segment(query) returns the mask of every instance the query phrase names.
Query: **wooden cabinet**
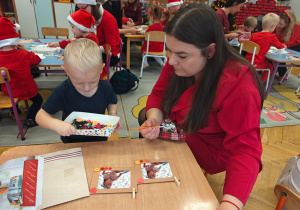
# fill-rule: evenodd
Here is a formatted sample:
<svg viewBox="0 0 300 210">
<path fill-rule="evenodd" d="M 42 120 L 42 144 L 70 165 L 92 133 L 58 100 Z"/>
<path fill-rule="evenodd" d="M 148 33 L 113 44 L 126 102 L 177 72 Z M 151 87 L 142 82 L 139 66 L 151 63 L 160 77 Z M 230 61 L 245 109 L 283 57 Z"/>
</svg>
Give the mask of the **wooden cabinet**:
<svg viewBox="0 0 300 210">
<path fill-rule="evenodd" d="M 52 1 L 50 0 L 14 0 L 15 14 L 16 12 L 17 22 L 20 24 L 21 28 L 20 33 L 21 31 L 21 37 L 24 38 L 43 38 L 41 31 L 41 27 L 54 27 L 53 13 L 52 8 Z"/>
</svg>

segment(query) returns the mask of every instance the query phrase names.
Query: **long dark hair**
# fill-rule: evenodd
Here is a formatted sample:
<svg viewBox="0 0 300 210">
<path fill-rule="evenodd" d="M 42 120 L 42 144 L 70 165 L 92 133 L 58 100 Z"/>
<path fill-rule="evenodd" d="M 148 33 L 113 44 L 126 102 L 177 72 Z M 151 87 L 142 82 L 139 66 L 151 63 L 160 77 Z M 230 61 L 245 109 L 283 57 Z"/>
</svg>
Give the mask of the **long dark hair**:
<svg viewBox="0 0 300 210">
<path fill-rule="evenodd" d="M 225 9 L 226 8 L 233 6 L 233 5 L 236 1 L 237 4 L 245 3 L 247 1 L 245 0 L 229 0 L 225 3 L 224 7 L 225 5 Z"/>
<path fill-rule="evenodd" d="M 235 66 L 238 72 L 243 64 L 248 66 L 253 72 L 261 98 L 261 106 L 263 103 L 263 89 L 253 66 L 234 49 L 225 39 L 220 20 L 213 9 L 206 5 L 197 3 L 188 6 L 179 11 L 167 25 L 166 33 L 185 43 L 191 44 L 200 49 L 203 56 L 207 57 L 207 60 L 205 65 L 201 72 L 201 76 L 197 82 L 190 110 L 188 114 L 183 121 L 184 131 L 190 134 L 195 133 L 200 129 L 205 128 L 208 124 L 208 119 L 216 94 L 218 83 L 226 63 L 229 59 L 237 61 L 241 63 L 240 66 Z M 176 104 L 182 93 L 190 87 L 196 82 L 194 77 L 180 77 L 173 73 L 170 83 L 165 92 L 165 95 L 162 104 L 162 108 L 166 117 L 169 117 L 172 109 Z M 215 43 L 216 47 L 214 56 L 209 59 L 207 49 L 211 43 Z"/>
</svg>

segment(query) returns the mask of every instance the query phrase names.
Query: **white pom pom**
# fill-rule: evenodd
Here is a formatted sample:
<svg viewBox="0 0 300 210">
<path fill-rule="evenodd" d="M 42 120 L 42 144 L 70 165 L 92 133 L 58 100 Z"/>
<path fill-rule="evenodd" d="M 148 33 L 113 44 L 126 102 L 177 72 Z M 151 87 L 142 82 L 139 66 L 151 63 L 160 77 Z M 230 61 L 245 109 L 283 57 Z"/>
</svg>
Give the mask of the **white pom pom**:
<svg viewBox="0 0 300 210">
<path fill-rule="evenodd" d="M 17 33 L 21 28 L 20 25 L 16 23 L 15 25 L 14 23 L 15 27 L 14 28 Z"/>
</svg>

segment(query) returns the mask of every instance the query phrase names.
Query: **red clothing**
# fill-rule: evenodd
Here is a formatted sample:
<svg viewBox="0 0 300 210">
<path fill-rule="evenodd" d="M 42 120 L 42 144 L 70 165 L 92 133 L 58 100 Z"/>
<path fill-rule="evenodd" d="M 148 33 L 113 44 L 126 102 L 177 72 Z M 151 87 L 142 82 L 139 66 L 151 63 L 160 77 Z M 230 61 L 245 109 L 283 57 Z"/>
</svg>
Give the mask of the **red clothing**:
<svg viewBox="0 0 300 210">
<path fill-rule="evenodd" d="M 224 34 L 228 34 L 230 31 L 230 24 L 228 18 L 228 16 L 226 15 L 224 10 L 220 8 L 220 10 L 219 8 L 216 12 L 221 21 L 222 26 L 224 31 Z"/>
<path fill-rule="evenodd" d="M 298 24 L 299 25 L 295 25 L 295 26 L 292 33 L 290 38 L 288 42 L 284 42 L 281 36 L 277 36 L 278 40 L 286 45 L 288 49 L 289 48 L 297 45 L 300 45 L 300 25 Z M 276 35 L 276 30 L 272 33 L 275 33 Z"/>
<path fill-rule="evenodd" d="M 129 18 L 123 17 L 122 20 L 122 24 L 126 24 L 129 20 Z"/>
<path fill-rule="evenodd" d="M 131 18 L 135 24 L 136 25 L 142 25 L 143 22 L 142 17 L 142 9 L 140 4 L 138 3 L 137 2 L 136 9 L 135 11 L 134 8 L 134 3 L 131 3 L 127 2 L 128 4 L 127 3 L 124 9 L 124 13 L 127 18 Z"/>
<path fill-rule="evenodd" d="M 226 171 L 226 176 L 223 193 L 232 195 L 238 198 L 245 204 L 256 180 L 258 174 L 262 168 L 261 156 L 262 152 L 262 148 L 260 136 L 260 126 L 259 122 L 261 110 L 260 109 L 261 102 L 260 95 L 255 80 L 251 71 L 248 66 L 242 66 L 241 63 L 228 61 L 220 78 L 216 95 L 211 112 L 210 113 L 207 127 L 199 130 L 196 134 L 187 135 L 186 141 L 201 168 L 211 174 Z M 170 78 L 174 71 L 168 60 L 164 68 L 147 101 L 146 112 L 151 108 L 157 108 L 161 110 L 161 103 L 164 96 L 164 92 L 169 84 Z M 189 112 L 196 85 L 196 83 L 183 93 L 174 107 L 171 112 L 171 120 L 181 126 L 181 122 Z"/>
<path fill-rule="evenodd" d="M 168 20 L 164 22 L 162 22 L 163 27 L 166 27 L 169 21 Z"/>
<path fill-rule="evenodd" d="M 87 36 L 85 37 L 80 36 L 82 37 L 74 37 L 77 39 L 82 38 L 86 38 L 91 40 L 97 43 L 98 47 L 99 45 L 100 47 L 98 39 L 95 34 L 96 33 L 92 33 Z M 71 44 L 71 40 L 67 39 L 69 40 L 64 40 L 60 42 L 59 43 L 60 47 L 64 49 L 70 42 Z"/>
<path fill-rule="evenodd" d="M 18 50 L 14 49 L 9 51 L 0 51 L 0 66 L 8 69 L 11 79 L 10 84 L 12 91 L 14 97 L 21 99 L 26 100 L 35 96 L 38 92 L 38 88 L 31 74 L 31 70 L 30 69 L 31 65 L 37 64 L 41 62 L 40 58 L 32 52 L 28 52 L 24 50 Z M 5 83 L 1 87 L 2 91 L 8 96 L 8 92 Z"/>
<path fill-rule="evenodd" d="M 118 27 L 117 22 L 113 15 L 112 15 L 104 9 L 103 8 L 103 13 L 102 18 L 98 21 L 100 21 L 97 26 L 97 37 L 99 41 L 99 43 L 105 50 L 105 45 L 108 44 L 111 46 L 111 51 L 112 55 L 117 56 L 120 52 L 120 46 L 121 40 Z"/>
<path fill-rule="evenodd" d="M 163 42 L 153 42 L 149 41 L 149 52 L 163 52 L 163 48 L 164 44 Z M 150 25 L 148 29 L 147 28 L 146 33 L 152 31 L 163 31 L 163 27 L 161 23 L 159 23 L 161 22 Z M 141 49 L 141 53 L 146 52 L 147 50 L 147 41 L 145 41 Z"/>
<path fill-rule="evenodd" d="M 249 32 L 244 28 L 239 32 L 242 32 L 242 35 L 239 36 L 238 41 L 240 42 L 245 40 L 249 40 L 249 39 L 251 36 L 251 32 Z"/>
<path fill-rule="evenodd" d="M 275 46 L 276 48 L 280 49 L 284 48 L 284 44 L 278 41 L 276 35 L 269 32 L 257 32 L 252 35 L 249 40 L 254 42 L 258 44 L 260 47 L 260 49 L 259 54 L 255 55 L 254 61 L 254 65 L 257 65 L 256 68 L 265 68 L 265 64 L 264 66 L 265 60 L 265 56 L 271 46 Z M 253 53 L 249 53 L 246 55 L 246 59 L 251 62 Z M 272 71 L 273 67 L 271 70 Z"/>
</svg>

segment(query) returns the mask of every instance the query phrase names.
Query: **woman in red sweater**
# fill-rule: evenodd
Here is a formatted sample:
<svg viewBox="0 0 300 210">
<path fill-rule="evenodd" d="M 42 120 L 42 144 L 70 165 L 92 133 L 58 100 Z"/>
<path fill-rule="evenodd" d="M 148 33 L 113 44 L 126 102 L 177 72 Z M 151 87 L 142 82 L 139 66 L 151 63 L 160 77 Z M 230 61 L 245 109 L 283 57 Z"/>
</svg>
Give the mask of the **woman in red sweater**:
<svg viewBox="0 0 300 210">
<path fill-rule="evenodd" d="M 143 21 L 142 20 L 142 10 L 141 6 L 138 2 L 138 0 L 128 0 L 126 3 L 124 10 L 125 17 L 133 19 L 134 25 L 142 25 Z"/>
<path fill-rule="evenodd" d="M 201 168 L 211 174 L 226 171 L 226 175 L 222 200 L 218 210 L 229 209 L 235 210 L 243 208 L 253 187 L 257 177 L 262 168 L 261 156 L 262 150 L 259 121 L 263 99 L 263 89 L 253 66 L 234 49 L 229 44 L 224 38 L 221 23 L 215 12 L 208 5 L 195 3 L 184 8 L 167 24 L 167 46 L 169 50 L 169 58 L 147 101 L 146 112 L 147 119 L 142 126 L 157 126 L 164 122 L 168 122 L 175 126 L 169 126 L 171 132 L 164 128 L 148 128 L 139 131 L 146 139 L 154 139 L 159 137 L 172 139 L 177 134 L 178 138 L 186 141 Z"/>
<path fill-rule="evenodd" d="M 280 13 L 279 18 L 280 16 L 280 20 L 275 31 L 277 37 L 279 41 L 283 43 L 290 49 L 295 50 L 300 52 L 300 25 L 296 18 L 296 17 L 293 11 L 289 10 L 285 10 Z M 280 67 L 278 68 L 279 76 L 278 81 L 281 81 L 282 77 L 284 76 L 286 72 L 286 68 L 284 67 Z"/>
<path fill-rule="evenodd" d="M 152 4 L 149 11 L 150 20 L 153 24 L 149 26 L 149 27 L 146 31 L 146 33 L 152 31 L 163 31 L 163 27 L 161 22 L 160 21 L 162 14 L 162 10 L 160 6 L 156 4 Z M 162 42 L 150 42 L 149 40 L 149 47 L 148 51 L 151 52 L 163 52 L 163 47 L 164 43 Z M 147 41 L 145 41 L 141 49 L 141 53 L 145 53 L 147 50 Z M 154 58 L 162 67 L 164 63 L 161 59 L 162 58 L 155 57 Z M 143 59 L 144 63 L 143 67 L 145 68 L 149 66 L 148 62 L 147 61 L 147 57 L 146 57 L 144 58 Z"/>
<path fill-rule="evenodd" d="M 104 9 L 100 3 L 96 3 L 96 1 L 94 0 L 75 0 L 75 3 L 77 7 L 77 9 L 84 9 L 87 11 L 95 18 L 97 30 L 96 31 L 96 35 L 98 39 L 102 53 L 103 53 L 103 58 L 104 62 L 106 59 L 105 52 L 105 47 L 108 43 L 111 47 L 111 51 L 112 55 L 110 64 L 111 66 L 117 64 L 119 61 L 120 46 L 121 40 L 118 27 L 117 22 L 113 15 L 112 15 Z M 101 75 L 102 78 L 106 73 L 105 69 L 104 68 L 103 71 Z"/>
</svg>

